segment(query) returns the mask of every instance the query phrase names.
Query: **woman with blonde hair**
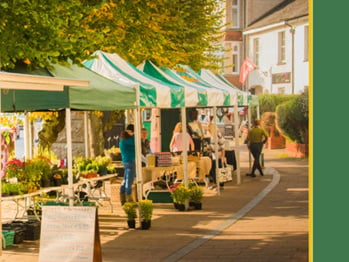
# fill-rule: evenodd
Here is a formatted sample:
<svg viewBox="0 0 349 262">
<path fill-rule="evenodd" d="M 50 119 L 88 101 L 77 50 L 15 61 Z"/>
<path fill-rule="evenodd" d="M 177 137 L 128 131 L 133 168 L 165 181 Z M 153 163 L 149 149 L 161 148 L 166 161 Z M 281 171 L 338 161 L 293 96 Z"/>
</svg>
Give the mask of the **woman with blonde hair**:
<svg viewBox="0 0 349 262">
<path fill-rule="evenodd" d="M 182 131 L 182 123 L 180 122 L 178 122 L 175 127 L 173 131 L 173 135 L 170 144 L 170 151 L 172 152 L 179 153 L 183 151 L 183 145 L 182 138 L 183 140 Z M 187 130 L 186 134 L 187 138 L 187 144 L 185 148 L 186 151 L 190 150 L 190 151 L 194 150 L 195 146 L 193 141 Z"/>
</svg>

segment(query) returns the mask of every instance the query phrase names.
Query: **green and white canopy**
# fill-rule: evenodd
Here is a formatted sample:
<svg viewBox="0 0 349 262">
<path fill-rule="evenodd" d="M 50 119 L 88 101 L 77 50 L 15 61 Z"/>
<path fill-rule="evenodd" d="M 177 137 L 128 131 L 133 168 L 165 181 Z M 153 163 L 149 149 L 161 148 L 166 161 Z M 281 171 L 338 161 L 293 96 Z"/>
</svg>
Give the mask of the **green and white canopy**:
<svg viewBox="0 0 349 262">
<path fill-rule="evenodd" d="M 185 88 L 186 106 L 188 107 L 192 106 L 194 107 L 217 106 L 230 105 L 228 99 L 226 99 L 226 93 L 216 88 L 203 86 L 195 82 L 191 82 L 186 80 L 179 75 L 174 71 L 168 68 L 163 66 L 159 67 L 155 66 L 151 61 L 147 61 L 140 65 L 141 70 L 151 76 L 155 77 L 164 81 L 169 81 L 172 83 L 183 86 Z M 191 101 L 194 101 L 194 103 L 190 103 L 188 98 L 191 98 Z"/>
<path fill-rule="evenodd" d="M 107 53 L 100 51 L 98 51 L 93 54 L 97 56 L 96 58 L 83 63 L 86 67 L 104 76 L 117 82 L 132 86 L 138 85 L 140 89 L 140 98 L 139 105 L 143 107 L 149 107 L 172 108 L 181 107 L 185 106 L 185 95 L 183 87 L 172 83 L 167 83 L 146 74 L 139 70 L 131 64 L 122 59 L 119 55 Z"/>
<path fill-rule="evenodd" d="M 173 108 L 186 107 L 211 106 L 225 106 L 232 105 L 229 93 L 224 90 L 219 89 L 212 86 L 204 86 L 199 84 L 186 81 L 179 76 L 175 77 L 169 77 L 168 73 L 170 69 L 161 70 L 151 63 L 146 61 L 146 67 L 153 68 L 143 72 L 124 60 L 116 54 L 105 53 L 101 51 L 95 52 L 96 58 L 83 63 L 86 67 L 98 73 L 119 83 L 127 84 L 131 86 L 137 84 L 140 86 L 140 98 L 139 105 L 143 107 Z M 173 76 L 177 74 L 171 71 Z"/>
<path fill-rule="evenodd" d="M 198 73 L 199 76 L 205 81 L 214 86 L 218 86 L 227 90 L 231 90 L 232 89 L 236 91 L 238 99 L 237 100 L 239 106 L 255 105 L 254 104 L 254 100 L 255 102 L 254 96 L 253 96 L 247 92 L 245 92 L 239 89 L 233 85 L 222 76 L 214 74 L 214 73 L 207 69 L 201 69 Z"/>
</svg>

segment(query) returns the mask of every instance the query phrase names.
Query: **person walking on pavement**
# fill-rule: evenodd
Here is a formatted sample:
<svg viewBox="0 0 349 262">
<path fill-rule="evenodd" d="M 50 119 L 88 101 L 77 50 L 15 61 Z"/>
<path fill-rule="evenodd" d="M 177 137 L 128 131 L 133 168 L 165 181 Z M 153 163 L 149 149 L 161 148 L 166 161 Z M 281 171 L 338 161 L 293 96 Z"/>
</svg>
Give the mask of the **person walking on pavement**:
<svg viewBox="0 0 349 262">
<path fill-rule="evenodd" d="M 265 130 L 260 127 L 260 119 L 255 119 L 253 128 L 249 130 L 246 141 L 249 149 L 254 159 L 252 170 L 253 171 L 249 174 L 245 174 L 248 176 L 255 177 L 255 171 L 257 168 L 262 176 L 264 175 L 260 163 L 260 156 L 262 152 L 263 146 L 267 141 L 268 140 L 268 136 Z"/>
<path fill-rule="evenodd" d="M 126 130 L 121 133 L 120 137 L 121 137 L 119 145 L 122 158 L 122 162 L 124 167 L 124 175 L 123 180 L 120 187 L 120 200 L 122 206 L 126 201 L 131 202 L 133 201 L 132 194 L 132 185 L 134 180 L 135 174 L 135 148 L 134 129 L 134 125 L 129 124 L 126 129 Z"/>
</svg>

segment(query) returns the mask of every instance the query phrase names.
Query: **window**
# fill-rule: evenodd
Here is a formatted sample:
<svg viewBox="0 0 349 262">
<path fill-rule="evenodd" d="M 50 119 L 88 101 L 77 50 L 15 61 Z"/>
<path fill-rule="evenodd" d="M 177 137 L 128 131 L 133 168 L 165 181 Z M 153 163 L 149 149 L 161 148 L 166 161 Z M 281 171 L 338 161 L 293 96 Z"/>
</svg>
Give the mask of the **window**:
<svg viewBox="0 0 349 262">
<path fill-rule="evenodd" d="M 240 28 L 240 0 L 232 0 L 232 28 Z"/>
<path fill-rule="evenodd" d="M 285 31 L 283 31 L 278 33 L 278 64 L 284 64 L 286 61 L 286 50 Z"/>
<path fill-rule="evenodd" d="M 253 61 L 258 68 L 259 65 L 259 53 L 260 47 L 259 42 L 259 38 L 255 38 L 253 41 Z"/>
<path fill-rule="evenodd" d="M 306 26 L 304 28 L 304 61 L 308 61 L 308 57 L 309 53 L 308 54 L 309 48 L 308 50 L 309 46 L 308 47 L 309 43 L 309 28 L 310 27 Z"/>
<path fill-rule="evenodd" d="M 232 56 L 232 73 L 234 73 L 239 74 L 240 68 L 240 44 L 238 43 L 234 44 L 233 43 Z"/>
</svg>

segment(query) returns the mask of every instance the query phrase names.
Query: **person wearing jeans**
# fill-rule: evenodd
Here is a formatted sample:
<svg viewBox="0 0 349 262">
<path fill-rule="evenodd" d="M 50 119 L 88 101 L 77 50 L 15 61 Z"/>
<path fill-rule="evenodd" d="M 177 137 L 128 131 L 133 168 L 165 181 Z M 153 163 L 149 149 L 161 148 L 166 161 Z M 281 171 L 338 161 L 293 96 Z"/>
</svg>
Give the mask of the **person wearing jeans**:
<svg viewBox="0 0 349 262">
<path fill-rule="evenodd" d="M 260 127 L 260 120 L 256 119 L 254 122 L 254 126 L 253 128 L 249 130 L 248 135 L 246 141 L 249 149 L 254 159 L 252 170 L 253 171 L 249 174 L 245 174 L 248 176 L 255 177 L 255 171 L 257 168 L 262 176 L 264 175 L 260 163 L 260 156 L 262 152 L 263 146 L 267 141 L 268 140 L 268 136 L 265 130 Z"/>
<path fill-rule="evenodd" d="M 120 136 L 121 137 L 119 145 L 123 163 L 124 169 L 124 175 L 123 180 L 120 187 L 120 200 L 122 206 L 126 201 L 131 202 L 133 201 L 132 194 L 132 187 L 135 176 L 135 148 L 134 129 L 134 125 L 131 124 L 127 126 L 126 131 L 122 132 Z"/>
</svg>

